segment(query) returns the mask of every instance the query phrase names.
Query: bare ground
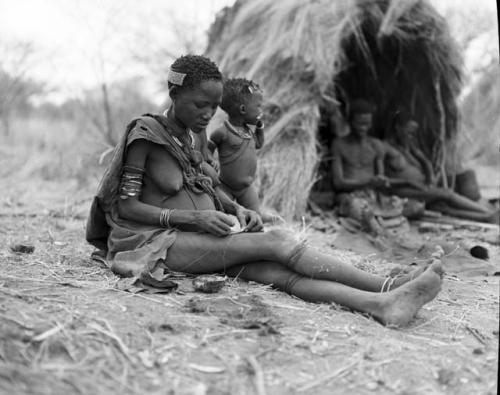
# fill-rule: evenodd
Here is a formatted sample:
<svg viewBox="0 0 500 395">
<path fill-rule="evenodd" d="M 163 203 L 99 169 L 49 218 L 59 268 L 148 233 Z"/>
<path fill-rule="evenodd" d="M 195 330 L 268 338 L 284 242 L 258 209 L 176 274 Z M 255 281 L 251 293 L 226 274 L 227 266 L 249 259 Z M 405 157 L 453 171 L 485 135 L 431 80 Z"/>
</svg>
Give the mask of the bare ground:
<svg viewBox="0 0 500 395">
<path fill-rule="evenodd" d="M 0 186 L 4 193 L 0 206 L 0 393 L 17 394 L 319 394 L 373 393 L 382 394 L 497 394 L 499 300 L 499 277 L 492 274 L 499 269 L 490 262 L 498 262 L 498 232 L 463 229 L 430 234 L 414 234 L 420 245 L 400 250 L 393 249 L 378 254 L 360 234 L 349 235 L 335 226 L 319 230 L 306 229 L 312 244 L 366 270 L 386 275 L 398 262 L 409 263 L 427 258 L 438 241 L 446 253 L 444 263 L 447 271 L 442 292 L 436 300 L 424 307 L 409 327 L 397 330 L 383 327 L 371 318 L 332 305 L 307 303 L 267 287 L 237 280 L 228 282 L 220 293 L 210 295 L 194 292 L 190 278 L 180 277 L 178 290 L 168 294 L 135 294 L 123 291 L 122 280 L 88 258 L 93 249 L 84 242 L 84 217 L 89 204 L 90 192 L 76 194 L 78 187 L 70 183 L 45 182 L 21 185 L 5 180 Z M 475 243 L 487 246 L 492 256 L 489 264 L 469 256 L 466 248 Z M 36 250 L 31 254 L 14 254 L 9 247 L 17 243 L 33 244 Z M 349 246 L 353 251 L 339 250 Z"/>
</svg>

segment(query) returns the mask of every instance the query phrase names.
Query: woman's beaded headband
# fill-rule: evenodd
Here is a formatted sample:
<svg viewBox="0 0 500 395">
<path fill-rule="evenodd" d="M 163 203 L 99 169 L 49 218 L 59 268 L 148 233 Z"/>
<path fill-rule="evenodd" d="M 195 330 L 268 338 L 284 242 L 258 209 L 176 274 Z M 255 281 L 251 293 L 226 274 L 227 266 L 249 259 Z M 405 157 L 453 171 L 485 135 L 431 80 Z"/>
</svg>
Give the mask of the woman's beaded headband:
<svg viewBox="0 0 500 395">
<path fill-rule="evenodd" d="M 253 93 L 257 91 L 261 91 L 261 90 L 260 86 L 252 81 L 250 81 L 246 88 L 250 93 L 251 94 L 255 94 Z"/>
<path fill-rule="evenodd" d="M 184 79 L 186 76 L 186 74 L 184 73 L 177 72 L 173 70 L 170 67 L 167 77 L 167 81 L 175 85 L 182 86 L 183 84 Z"/>
</svg>

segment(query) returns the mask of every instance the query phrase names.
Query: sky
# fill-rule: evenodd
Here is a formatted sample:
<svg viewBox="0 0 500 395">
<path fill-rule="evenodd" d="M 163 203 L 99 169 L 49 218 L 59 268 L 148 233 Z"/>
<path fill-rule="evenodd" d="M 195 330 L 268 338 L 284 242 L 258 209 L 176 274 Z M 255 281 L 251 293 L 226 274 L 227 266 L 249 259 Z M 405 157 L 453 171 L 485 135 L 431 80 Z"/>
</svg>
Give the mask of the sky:
<svg viewBox="0 0 500 395">
<path fill-rule="evenodd" d="M 0 0 L 0 36 L 3 40 L 32 42 L 35 47 L 33 62 L 37 64 L 29 70 L 38 79 L 49 81 L 54 90 L 54 98 L 69 96 L 104 80 L 111 81 L 117 78 L 125 78 L 139 73 L 146 74 L 152 72 L 144 66 L 130 63 L 130 56 L 145 57 L 159 48 L 166 48 L 177 56 L 182 54 L 182 40 L 191 38 L 198 41 L 202 52 L 204 34 L 215 18 L 216 12 L 225 6 L 233 4 L 235 0 L 147 0 L 139 1 L 135 0 Z M 175 28 L 181 32 L 175 34 Z"/>
<path fill-rule="evenodd" d="M 160 69 L 148 68 L 145 64 L 155 65 L 154 55 L 160 50 L 167 51 L 175 56 L 179 55 L 188 42 L 195 42 L 201 52 L 204 46 L 204 35 L 220 9 L 225 6 L 233 4 L 234 0 L 119 0 L 0 0 L 0 37 L 5 40 L 20 40 L 32 42 L 36 49 L 33 59 L 34 65 L 30 71 L 35 77 L 49 82 L 53 89 L 52 97 L 55 101 L 78 94 L 82 90 L 102 81 L 111 81 L 139 74 L 147 76 L 152 73 L 161 74 Z M 430 0 L 445 16 L 450 8 L 459 7 L 470 10 L 484 10 L 496 12 L 496 0 Z M 473 58 L 485 50 L 480 42 L 468 57 Z M 131 58 L 145 58 L 142 62 L 131 62 Z"/>
</svg>

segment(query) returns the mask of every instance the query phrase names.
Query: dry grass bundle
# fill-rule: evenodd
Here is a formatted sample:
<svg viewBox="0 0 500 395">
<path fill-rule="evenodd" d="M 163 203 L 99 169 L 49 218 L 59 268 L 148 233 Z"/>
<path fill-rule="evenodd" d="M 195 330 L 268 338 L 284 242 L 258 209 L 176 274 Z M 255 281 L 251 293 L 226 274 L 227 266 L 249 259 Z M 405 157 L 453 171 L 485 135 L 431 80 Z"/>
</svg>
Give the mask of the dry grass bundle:
<svg viewBox="0 0 500 395">
<path fill-rule="evenodd" d="M 211 29 L 207 53 L 217 61 L 227 77 L 241 76 L 255 80 L 265 88 L 265 99 L 269 114 L 266 148 L 261 153 L 261 190 L 265 202 L 273 206 L 285 216 L 298 216 L 303 213 L 320 159 L 317 147 L 317 137 L 322 111 L 341 119 L 350 100 L 362 96 L 371 98 L 378 106 L 374 130 L 382 137 L 391 125 L 395 111 L 402 106 L 412 110 L 421 126 L 421 144 L 438 168 L 443 161 L 443 142 L 453 137 L 456 131 L 457 112 L 455 99 L 460 87 L 461 59 L 443 18 L 424 0 L 391 1 L 387 0 L 332 1 L 326 0 L 311 1 L 293 0 L 278 2 L 267 0 L 237 1 L 233 7 L 223 10 Z"/>
</svg>

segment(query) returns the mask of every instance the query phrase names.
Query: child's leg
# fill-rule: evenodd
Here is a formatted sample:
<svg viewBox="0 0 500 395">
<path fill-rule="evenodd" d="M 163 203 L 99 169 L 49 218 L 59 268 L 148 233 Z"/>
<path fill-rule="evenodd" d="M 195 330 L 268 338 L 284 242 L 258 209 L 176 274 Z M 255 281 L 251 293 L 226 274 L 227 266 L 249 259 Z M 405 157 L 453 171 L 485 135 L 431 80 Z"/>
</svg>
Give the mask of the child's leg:
<svg viewBox="0 0 500 395">
<path fill-rule="evenodd" d="M 406 325 L 423 305 L 433 299 L 440 290 L 441 282 L 441 264 L 434 264 L 424 273 L 416 279 L 389 293 L 375 293 L 363 291 L 334 282 L 322 280 L 316 280 L 304 277 L 279 264 L 271 262 L 259 262 L 230 268 L 225 272 L 229 275 L 239 277 L 249 280 L 272 285 L 282 290 L 307 301 L 317 302 L 336 303 L 358 311 L 370 314 L 383 323 L 397 326 Z"/>
<path fill-rule="evenodd" d="M 256 212 L 260 214 L 263 222 L 275 224 L 281 223 L 285 222 L 281 216 L 267 212 L 262 211 L 260 208 L 260 201 L 258 195 L 257 190 L 253 184 L 247 188 L 243 194 L 237 198 L 237 202 L 243 206 Z"/>
<path fill-rule="evenodd" d="M 254 185 L 252 184 L 240 195 L 235 199 L 239 204 L 248 209 L 258 212 L 260 212 L 260 203 L 257 191 Z"/>
<path fill-rule="evenodd" d="M 222 238 L 207 234 L 184 232 L 179 232 L 175 242 L 169 249 L 167 253 L 166 265 L 172 270 L 193 273 L 208 273 L 224 270 L 236 265 L 262 261 L 270 261 L 280 263 L 295 272 L 310 278 L 335 281 L 357 288 L 369 291 L 380 291 L 388 285 L 387 278 L 372 274 L 358 269 L 351 265 L 342 262 L 334 256 L 320 253 L 310 248 L 305 247 L 291 236 L 289 232 L 278 230 L 266 232 L 236 234 Z M 394 281 L 392 287 L 397 287 L 421 273 L 412 273 Z"/>
</svg>

